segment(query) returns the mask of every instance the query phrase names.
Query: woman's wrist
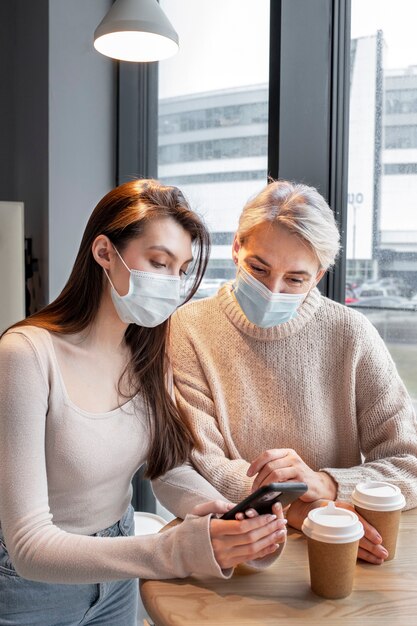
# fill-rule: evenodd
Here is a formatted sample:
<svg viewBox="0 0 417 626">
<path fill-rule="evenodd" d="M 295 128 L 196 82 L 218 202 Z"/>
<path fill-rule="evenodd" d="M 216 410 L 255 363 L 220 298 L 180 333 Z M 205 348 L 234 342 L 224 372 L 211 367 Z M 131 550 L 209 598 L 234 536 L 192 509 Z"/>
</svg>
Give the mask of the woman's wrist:
<svg viewBox="0 0 417 626">
<path fill-rule="evenodd" d="M 320 492 L 319 497 L 329 500 L 336 500 L 337 496 L 337 483 L 329 473 L 322 471 L 318 471 L 322 485 Z"/>
<path fill-rule="evenodd" d="M 287 520 L 289 525 L 297 530 L 301 530 L 301 527 L 304 520 L 308 515 L 309 511 L 318 507 L 325 506 L 328 502 L 328 500 L 323 498 L 312 501 L 308 501 L 306 502 L 299 499 L 292 503 L 287 510 L 286 514 Z"/>
</svg>

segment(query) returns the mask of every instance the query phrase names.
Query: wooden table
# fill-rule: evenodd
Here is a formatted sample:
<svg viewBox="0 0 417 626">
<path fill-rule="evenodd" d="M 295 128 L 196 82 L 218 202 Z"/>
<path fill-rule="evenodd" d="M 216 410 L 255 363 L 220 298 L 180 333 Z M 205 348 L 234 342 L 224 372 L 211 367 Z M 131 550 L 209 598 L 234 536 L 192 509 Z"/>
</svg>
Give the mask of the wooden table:
<svg viewBox="0 0 417 626">
<path fill-rule="evenodd" d="M 244 566 L 239 567 L 229 581 L 210 578 L 192 578 L 163 581 L 141 581 L 141 594 L 145 607 L 156 626 L 221 626 L 225 625 L 250 626 L 274 625 L 279 626 L 323 626 L 417 626 L 417 508 L 402 514 L 396 558 L 378 567 L 358 561 L 352 595 L 342 600 L 325 600 L 312 593 L 309 586 L 309 573 L 306 540 L 300 532 L 290 530 L 285 551 L 272 567 L 259 573 L 248 573 Z"/>
</svg>

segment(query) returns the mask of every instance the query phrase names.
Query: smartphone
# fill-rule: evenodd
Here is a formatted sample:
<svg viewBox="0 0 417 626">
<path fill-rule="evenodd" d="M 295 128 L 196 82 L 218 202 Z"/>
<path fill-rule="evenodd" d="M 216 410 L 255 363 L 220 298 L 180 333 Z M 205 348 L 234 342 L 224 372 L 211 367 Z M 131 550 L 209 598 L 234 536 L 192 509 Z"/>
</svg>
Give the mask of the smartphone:
<svg viewBox="0 0 417 626">
<path fill-rule="evenodd" d="M 273 504 L 279 501 L 284 507 L 291 503 L 302 495 L 307 491 L 308 487 L 305 483 L 293 482 L 286 482 L 284 483 L 271 483 L 261 487 L 242 501 L 221 517 L 221 519 L 230 520 L 234 520 L 237 513 L 244 513 L 249 509 L 254 509 L 260 514 L 271 513 Z"/>
</svg>

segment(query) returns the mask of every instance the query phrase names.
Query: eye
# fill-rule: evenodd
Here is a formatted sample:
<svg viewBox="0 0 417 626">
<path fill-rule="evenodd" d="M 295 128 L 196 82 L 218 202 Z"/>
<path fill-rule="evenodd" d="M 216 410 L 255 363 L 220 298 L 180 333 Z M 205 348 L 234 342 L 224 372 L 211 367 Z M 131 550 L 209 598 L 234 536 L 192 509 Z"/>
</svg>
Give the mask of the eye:
<svg viewBox="0 0 417 626">
<path fill-rule="evenodd" d="M 304 280 L 300 278 L 291 277 L 287 279 L 291 284 L 299 286 L 303 284 L 304 282 Z"/>
<path fill-rule="evenodd" d="M 265 269 L 264 268 L 253 264 L 249 264 L 249 268 L 254 272 L 259 273 L 264 273 L 265 271 Z"/>
<path fill-rule="evenodd" d="M 157 269 L 164 268 L 166 267 L 166 265 L 162 263 L 160 263 L 156 261 L 151 261 L 151 265 Z"/>
</svg>

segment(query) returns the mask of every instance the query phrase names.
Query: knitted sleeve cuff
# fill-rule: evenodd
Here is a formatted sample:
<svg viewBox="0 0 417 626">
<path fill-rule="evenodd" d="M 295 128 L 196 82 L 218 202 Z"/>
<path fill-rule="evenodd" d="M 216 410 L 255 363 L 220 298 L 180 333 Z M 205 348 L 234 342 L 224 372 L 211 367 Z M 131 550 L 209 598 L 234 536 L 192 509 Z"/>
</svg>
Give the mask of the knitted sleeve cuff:
<svg viewBox="0 0 417 626">
<path fill-rule="evenodd" d="M 320 470 L 330 475 L 337 484 L 337 500 L 348 502 L 351 502 L 351 495 L 355 487 L 358 483 L 368 479 L 381 480 L 378 476 L 370 476 L 369 471 L 364 471 L 363 466 L 355 466 L 357 467 L 345 468 L 324 468 Z"/>
</svg>

